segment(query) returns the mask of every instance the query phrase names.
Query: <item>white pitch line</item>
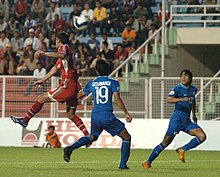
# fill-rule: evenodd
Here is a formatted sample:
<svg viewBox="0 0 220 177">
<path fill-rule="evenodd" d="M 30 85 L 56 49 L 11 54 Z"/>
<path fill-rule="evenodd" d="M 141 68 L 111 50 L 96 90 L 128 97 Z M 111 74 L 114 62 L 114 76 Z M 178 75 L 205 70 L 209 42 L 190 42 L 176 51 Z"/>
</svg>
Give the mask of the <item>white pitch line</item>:
<svg viewBox="0 0 220 177">
<path fill-rule="evenodd" d="M 114 163 L 119 163 L 119 161 L 111 161 L 113 162 L 107 161 L 89 161 L 81 162 L 83 161 L 79 162 L 71 162 L 67 163 L 63 161 L 64 162 L 27 162 L 23 161 L 25 162 L 0 162 L 0 165 L 12 165 L 29 164 L 65 164 L 63 163 L 68 164 L 94 164 L 107 163 L 111 163 L 116 164 Z M 195 163 L 199 163 L 204 162 L 202 163 L 213 162 L 220 162 L 220 160 L 188 160 L 188 162 Z M 164 161 L 166 160 L 159 160 L 161 161 L 156 161 L 153 163 L 177 163 L 180 161 L 178 160 L 174 160 L 168 161 L 170 160 Z M 144 161 L 128 161 L 128 163 L 140 163 L 140 164 Z"/>
</svg>

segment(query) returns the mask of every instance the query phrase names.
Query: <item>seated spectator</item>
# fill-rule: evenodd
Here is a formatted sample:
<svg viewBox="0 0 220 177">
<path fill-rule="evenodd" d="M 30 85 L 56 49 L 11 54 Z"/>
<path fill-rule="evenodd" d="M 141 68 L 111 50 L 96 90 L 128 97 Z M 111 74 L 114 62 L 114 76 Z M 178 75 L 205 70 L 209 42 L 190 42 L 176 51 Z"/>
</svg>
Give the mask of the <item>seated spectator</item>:
<svg viewBox="0 0 220 177">
<path fill-rule="evenodd" d="M 53 31 L 55 31 L 57 33 L 61 32 L 66 30 L 68 26 L 66 22 L 62 19 L 60 17 L 58 14 L 55 14 L 55 17 L 53 23 Z"/>
<path fill-rule="evenodd" d="M 89 71 L 88 75 L 91 76 L 97 76 L 97 74 L 95 70 L 96 62 L 99 60 L 103 60 L 101 59 L 105 60 L 103 57 L 102 53 L 98 52 L 96 55 L 96 59 L 95 57 L 89 66 Z"/>
<path fill-rule="evenodd" d="M 29 83 L 24 94 L 26 96 L 30 95 L 31 89 L 32 91 L 33 83 L 39 79 L 42 79 L 44 76 L 45 78 L 45 76 L 47 72 L 45 68 L 44 69 L 42 63 L 38 62 L 36 65 L 37 67 L 34 71 L 33 75 L 34 79 Z M 42 93 L 43 93 L 43 87 L 46 85 L 41 85 L 41 87 L 37 88 L 37 93 L 36 91 L 37 95 L 38 95 Z"/>
<path fill-rule="evenodd" d="M 44 17 L 45 11 L 45 4 L 43 0 L 33 0 L 32 6 L 32 10 L 33 16 L 34 18 L 38 18 L 42 19 Z"/>
<path fill-rule="evenodd" d="M 138 2 L 137 8 L 134 10 L 134 15 L 133 13 L 134 19 L 135 17 L 138 21 L 141 17 L 142 19 L 142 16 L 149 16 L 149 14 L 147 8 L 144 7 L 142 2 Z"/>
<path fill-rule="evenodd" d="M 27 43 L 31 43 L 34 50 L 39 50 L 40 46 L 39 47 L 40 43 L 39 40 L 36 36 L 35 38 L 35 34 L 34 29 L 30 28 L 32 29 L 29 29 L 29 37 L 25 39 L 24 46 L 25 49 L 27 45 Z"/>
<path fill-rule="evenodd" d="M 83 48 L 83 55 L 84 55 L 86 60 L 89 66 L 91 64 L 92 60 L 94 57 L 91 52 L 90 47 L 88 45 L 84 45 Z"/>
<path fill-rule="evenodd" d="M 7 22 L 5 21 L 3 16 L 0 16 L 0 34 L 1 32 L 6 30 L 8 26 Z"/>
<path fill-rule="evenodd" d="M 35 34 L 36 37 L 39 37 L 40 33 L 43 33 L 45 37 L 46 31 L 42 23 L 38 23 L 36 27 Z M 47 30 L 47 32 L 48 32 L 48 31 Z"/>
<path fill-rule="evenodd" d="M 29 54 L 25 60 L 25 62 L 21 70 L 20 71 L 19 75 L 33 75 L 34 70 L 37 68 L 38 59 L 34 58 L 34 56 Z"/>
<path fill-rule="evenodd" d="M 107 12 L 106 8 L 102 7 L 101 1 L 97 0 L 99 1 L 96 1 L 96 7 L 93 12 L 93 18 L 94 16 L 93 22 L 90 27 L 92 33 L 96 33 L 95 29 L 97 26 L 100 27 L 100 33 L 102 34 L 107 32 Z"/>
<path fill-rule="evenodd" d="M 162 21 L 162 2 L 160 5 L 160 10 L 158 10 L 157 14 L 160 24 L 161 27 Z M 170 16 L 170 14 L 167 9 L 165 12 L 165 20 L 166 22 L 169 18 Z"/>
<path fill-rule="evenodd" d="M 113 59 L 114 68 L 117 68 L 121 62 L 122 63 L 128 56 L 128 52 L 125 50 L 124 49 L 122 45 L 120 44 L 117 46 L 117 50 L 114 55 L 114 61 Z"/>
<path fill-rule="evenodd" d="M 5 75 L 6 73 L 6 64 L 7 62 L 4 57 L 4 50 L 1 46 L 0 49 L 0 75 Z"/>
<path fill-rule="evenodd" d="M 9 20 L 9 9 L 10 11 L 9 7 L 10 8 L 8 0 L 1 0 L 0 3 L 0 16 L 3 16 L 6 22 L 7 21 Z"/>
<path fill-rule="evenodd" d="M 120 15 L 115 6 L 112 6 L 110 10 L 110 13 L 108 19 L 108 32 L 109 34 L 112 27 L 113 29 L 113 36 L 119 36 L 122 31 L 120 23 Z"/>
<path fill-rule="evenodd" d="M 76 63 L 80 62 L 80 56 L 83 55 L 84 55 L 83 46 L 83 44 L 79 44 L 78 47 L 78 48 L 74 55 Z"/>
<path fill-rule="evenodd" d="M 27 17 L 24 23 L 24 28 L 26 29 L 35 28 L 37 24 L 36 20 L 34 18 L 33 20 L 32 14 L 27 14 Z"/>
<path fill-rule="evenodd" d="M 88 2 L 86 2 L 84 6 L 84 10 L 81 12 L 81 16 L 82 15 L 89 19 L 89 24 L 90 24 L 88 28 L 87 27 L 88 30 L 88 34 L 90 34 L 91 29 L 90 31 L 91 24 L 93 20 L 93 11 L 94 10 L 90 9 L 90 6 Z M 87 29 L 86 31 L 85 29 L 83 32 L 83 36 L 87 35 L 86 34 Z"/>
<path fill-rule="evenodd" d="M 110 50 L 114 50 L 114 48 L 112 40 L 108 38 L 107 34 L 105 33 L 104 32 L 100 41 L 100 45 L 102 46 L 102 43 L 105 41 L 107 41 L 108 45 L 108 47 Z M 100 52 L 101 51 L 104 49 L 100 48 Z"/>
<path fill-rule="evenodd" d="M 43 50 L 41 49 L 43 48 L 42 45 L 44 42 L 46 44 L 46 48 L 50 47 L 49 46 L 49 39 L 46 37 L 45 37 L 44 33 L 40 33 L 39 36 L 39 41 L 40 43 L 39 50 Z"/>
<path fill-rule="evenodd" d="M 49 49 L 52 51 L 57 51 L 56 44 L 56 35 L 53 31 L 50 35 L 49 44 Z"/>
<path fill-rule="evenodd" d="M 24 56 L 27 57 L 30 55 L 35 55 L 33 54 L 37 51 L 35 50 L 34 50 L 32 46 L 32 42 L 30 41 L 28 41 L 26 47 L 25 49 L 24 47 Z"/>
<path fill-rule="evenodd" d="M 149 43 L 148 52 L 151 53 L 152 53 L 152 44 L 155 44 L 155 42 L 160 42 L 161 41 L 160 37 L 160 33 L 156 33 L 158 34 L 152 38 Z M 157 30 L 156 24 L 152 23 L 150 28 L 148 32 L 148 38 L 150 38 Z"/>
<path fill-rule="evenodd" d="M 122 43 L 124 47 L 129 47 L 133 44 L 131 43 L 134 43 L 136 37 L 136 33 L 135 30 L 132 29 L 130 24 L 126 24 L 125 30 L 122 32 Z"/>
<path fill-rule="evenodd" d="M 110 72 L 113 70 L 114 66 L 113 62 L 114 58 L 114 51 L 109 49 L 108 46 L 107 40 L 106 42 L 105 40 L 102 44 L 102 46 L 101 46 L 103 50 L 102 50 L 101 54 L 102 53 L 105 59 L 109 62 L 110 68 Z"/>
<path fill-rule="evenodd" d="M 118 67 L 126 58 L 127 60 L 128 54 L 129 53 L 125 50 L 124 49 L 122 45 L 120 43 L 117 47 L 117 51 L 115 53 L 113 62 L 114 66 L 114 69 Z M 122 70 L 124 70 L 124 66 L 123 68 L 119 70 L 119 72 L 118 76 L 121 77 L 122 75 Z"/>
<path fill-rule="evenodd" d="M 73 52 L 75 53 L 78 49 L 79 44 L 80 44 L 79 40 L 76 39 L 76 34 L 73 30 L 70 34 L 70 40 L 69 45 Z"/>
<path fill-rule="evenodd" d="M 42 55 L 38 57 L 38 62 L 40 62 L 44 68 L 46 67 L 48 62 L 50 61 L 48 60 L 52 60 L 50 58 Z M 47 48 L 47 44 L 44 42 L 42 42 L 41 45 L 42 49 L 40 50 L 44 52 L 48 52 L 51 51 Z"/>
<path fill-rule="evenodd" d="M 10 21 L 8 23 L 8 27 L 9 27 L 7 31 L 8 35 L 8 36 L 12 38 L 15 31 L 22 31 L 20 29 L 20 25 L 18 21 L 16 20 L 15 15 L 13 15 L 10 17 Z"/>
<path fill-rule="evenodd" d="M 150 28 L 150 26 L 152 23 L 152 21 L 145 16 L 142 16 L 141 20 L 140 18 L 139 20 L 139 25 L 138 40 L 138 44 L 140 44 L 140 45 L 147 40 L 148 36 L 148 32 Z"/>
<path fill-rule="evenodd" d="M 161 23 L 157 14 L 155 14 L 153 18 L 152 24 L 153 22 L 155 24 L 157 29 L 159 29 L 161 24 Z"/>
<path fill-rule="evenodd" d="M 55 131 L 55 127 L 52 125 L 48 127 L 48 131 L 49 131 L 46 135 L 46 139 L 44 145 L 43 143 L 43 147 L 48 148 L 60 148 L 61 146 L 61 144 L 59 140 L 58 136 Z"/>
<path fill-rule="evenodd" d="M 23 68 L 24 62 L 25 64 L 25 59 L 23 50 L 19 50 L 17 53 L 18 60 L 18 64 L 16 69 L 16 73 L 18 76 L 20 72 Z M 19 81 L 23 81 L 19 79 L 18 81 L 18 86 L 19 85 L 22 83 L 20 82 Z"/>
<path fill-rule="evenodd" d="M 12 51 L 16 53 L 18 53 L 16 52 L 23 49 L 24 41 L 24 40 L 21 36 L 20 38 L 20 34 L 18 30 L 17 29 L 14 33 L 12 40 L 11 38 Z"/>
<path fill-rule="evenodd" d="M 12 46 L 9 42 L 7 45 L 6 43 L 6 50 L 4 56 L 5 59 L 7 63 L 6 64 L 7 74 L 9 75 L 13 75 L 15 74 L 16 60 L 16 53 L 12 51 Z"/>
<path fill-rule="evenodd" d="M 132 10 L 130 10 L 128 5 L 125 5 L 123 9 L 121 14 L 121 18 L 119 19 L 121 19 L 121 23 L 122 27 L 124 27 L 126 23 L 129 19 L 129 18 L 133 16 L 133 14 Z"/>
<path fill-rule="evenodd" d="M 156 24 L 152 23 L 151 26 L 151 27 L 148 33 L 148 38 L 149 38 L 157 31 Z M 160 41 L 160 33 L 156 33 L 158 34 L 151 39 L 151 43 L 153 43 L 153 45 L 155 41 L 158 42 Z"/>
<path fill-rule="evenodd" d="M 55 18 L 55 14 L 56 14 L 60 15 L 58 16 L 61 17 L 61 12 L 60 8 L 56 6 L 56 1 L 51 1 L 50 4 L 50 8 L 48 13 L 45 19 L 47 23 L 47 27 L 50 31 L 51 30 L 53 25 L 52 22 L 53 22 Z"/>
<path fill-rule="evenodd" d="M 131 10 L 135 9 L 137 7 L 136 4 L 137 0 L 125 0 L 124 3 L 125 6 L 126 4 L 129 8 Z"/>
<path fill-rule="evenodd" d="M 78 71 L 79 76 L 86 77 L 87 75 L 88 68 L 88 64 L 86 60 L 84 55 L 81 55 L 80 58 L 80 60 L 77 64 L 78 68 L 77 73 Z"/>
<path fill-rule="evenodd" d="M 22 24 L 23 24 L 25 20 L 27 13 L 27 5 L 25 1 L 23 0 L 17 0 L 14 6 L 14 12 L 16 16 L 16 20 L 20 21 L 18 22 Z"/>
<path fill-rule="evenodd" d="M 91 33 L 90 36 L 90 38 L 87 43 L 89 46 L 91 50 L 93 56 L 95 56 L 96 52 L 97 50 L 98 52 L 100 43 L 99 42 L 96 38 L 95 33 Z"/>
<path fill-rule="evenodd" d="M 10 43 L 10 41 L 6 36 L 6 31 L 2 31 L 1 34 L 0 38 L 1 36 L 0 41 L 0 48 L 4 48 L 3 49 L 4 52 L 6 48 L 6 44 Z"/>
</svg>

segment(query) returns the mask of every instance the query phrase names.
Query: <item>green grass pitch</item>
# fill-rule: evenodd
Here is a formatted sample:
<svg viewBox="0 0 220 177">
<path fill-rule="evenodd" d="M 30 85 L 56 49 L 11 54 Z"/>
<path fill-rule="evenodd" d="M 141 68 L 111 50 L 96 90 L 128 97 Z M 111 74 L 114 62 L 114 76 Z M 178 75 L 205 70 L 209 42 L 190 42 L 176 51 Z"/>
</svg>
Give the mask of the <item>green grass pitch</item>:
<svg viewBox="0 0 220 177">
<path fill-rule="evenodd" d="M 142 162 L 150 154 L 151 150 L 131 150 L 131 155 L 128 164 L 131 170 L 118 170 L 118 168 L 120 157 L 120 149 L 94 149 L 90 148 L 86 149 L 84 148 L 74 151 L 71 157 L 71 161 L 67 163 L 63 161 L 63 149 L 52 149 L 30 148 L 22 148 L 0 147 L 0 177 L 146 177 L 210 177 L 220 177 L 220 151 L 190 151 L 186 153 L 186 162 L 185 164 L 179 161 L 176 151 L 165 150 L 156 160 L 152 165 L 152 169 L 143 169 Z"/>
</svg>

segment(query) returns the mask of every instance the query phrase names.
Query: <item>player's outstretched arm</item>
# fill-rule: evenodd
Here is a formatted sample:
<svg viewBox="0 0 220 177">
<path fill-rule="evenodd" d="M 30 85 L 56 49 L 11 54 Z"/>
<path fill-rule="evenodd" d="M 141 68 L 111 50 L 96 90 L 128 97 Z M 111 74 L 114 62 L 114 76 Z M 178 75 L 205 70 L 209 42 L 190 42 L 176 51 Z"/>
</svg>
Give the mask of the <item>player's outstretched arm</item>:
<svg viewBox="0 0 220 177">
<path fill-rule="evenodd" d="M 132 118 L 128 112 L 120 96 L 119 92 L 114 92 L 113 94 L 116 102 L 119 108 L 124 112 L 126 116 L 126 120 L 127 122 L 131 122 L 132 120 Z"/>
<path fill-rule="evenodd" d="M 189 98 L 188 97 L 180 98 L 171 97 L 167 97 L 167 102 L 170 103 L 183 102 L 189 101 Z"/>
<path fill-rule="evenodd" d="M 56 73 L 58 69 L 55 67 L 53 67 L 45 76 L 45 77 L 33 83 L 33 85 L 41 85 L 42 84 L 49 79 Z"/>
<path fill-rule="evenodd" d="M 48 57 L 57 58 L 63 58 L 61 59 L 65 58 L 66 54 L 59 52 L 49 52 L 37 51 L 36 53 L 36 57 L 37 57 L 41 55 Z"/>
</svg>

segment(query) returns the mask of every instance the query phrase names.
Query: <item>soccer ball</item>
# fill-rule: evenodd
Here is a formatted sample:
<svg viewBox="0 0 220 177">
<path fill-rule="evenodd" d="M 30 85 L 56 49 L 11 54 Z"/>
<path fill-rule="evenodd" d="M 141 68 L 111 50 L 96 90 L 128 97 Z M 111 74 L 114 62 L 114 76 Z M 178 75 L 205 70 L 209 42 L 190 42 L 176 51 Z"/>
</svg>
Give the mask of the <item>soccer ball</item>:
<svg viewBox="0 0 220 177">
<path fill-rule="evenodd" d="M 73 21 L 73 23 L 76 29 L 81 30 L 85 30 L 88 26 L 89 21 L 88 18 L 84 17 L 86 16 L 81 15 L 80 16 L 76 16 Z"/>
<path fill-rule="evenodd" d="M 49 142 L 45 142 L 43 145 L 44 148 L 50 148 L 51 146 Z"/>
</svg>

